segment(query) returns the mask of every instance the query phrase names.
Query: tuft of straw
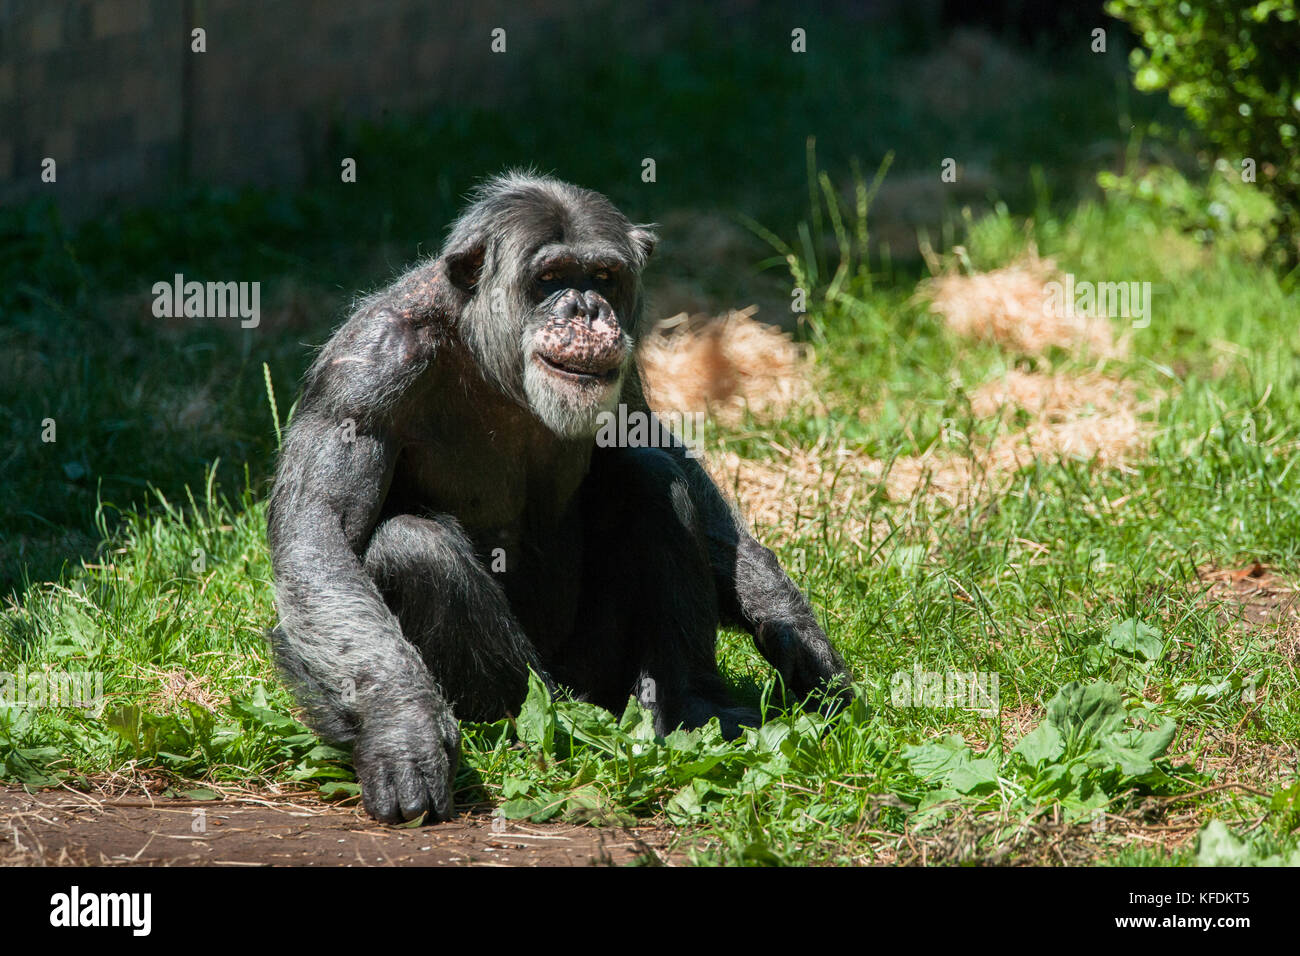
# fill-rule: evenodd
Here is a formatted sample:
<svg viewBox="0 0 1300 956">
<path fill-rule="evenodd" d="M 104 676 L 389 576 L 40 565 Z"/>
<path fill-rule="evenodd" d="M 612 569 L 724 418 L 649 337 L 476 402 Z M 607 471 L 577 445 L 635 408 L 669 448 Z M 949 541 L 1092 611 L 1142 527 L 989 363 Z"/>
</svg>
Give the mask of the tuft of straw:
<svg viewBox="0 0 1300 956">
<path fill-rule="evenodd" d="M 220 710 L 228 702 L 228 698 L 213 691 L 208 685 L 208 677 L 194 674 L 183 668 L 162 669 L 154 667 L 141 675 L 140 680 L 156 685 L 149 695 L 149 699 L 164 709 L 173 709 L 187 702 L 193 703 L 213 712 Z"/>
<path fill-rule="evenodd" d="M 1036 461 L 1081 460 L 1100 468 L 1124 468 L 1146 448 L 1153 426 L 1141 417 L 1146 409 L 1130 384 L 1097 374 L 1031 373 L 1013 370 L 973 391 L 971 409 L 980 420 L 999 419 L 1006 428 L 986 443 L 936 442 L 921 454 L 888 460 L 873 458 L 860 449 L 843 444 L 787 449 L 774 445 L 777 461 L 753 461 L 728 452 L 714 458 L 711 469 L 723 488 L 738 495 L 751 521 L 793 536 L 802 530 L 792 526 L 797 513 L 807 520 L 829 520 L 855 540 L 880 537 L 880 528 L 867 529 L 865 515 L 873 490 L 882 487 L 891 500 L 905 503 L 921 493 L 958 510 L 985 496 L 1004 493 L 1018 472 Z"/>
<path fill-rule="evenodd" d="M 788 539 L 811 534 L 824 520 L 866 552 L 868 539 L 880 540 L 889 533 L 889 525 L 882 520 L 867 528 L 868 505 L 879 478 L 879 463 L 842 443 L 832 446 L 820 442 L 815 448 L 785 448 L 773 443 L 774 460 L 750 460 L 728 450 L 708 457 L 708 469 L 724 492 L 738 499 L 747 519 L 775 539 Z"/>
<path fill-rule="evenodd" d="M 759 418 L 777 418 L 814 397 L 810 380 L 812 355 L 809 346 L 795 343 L 788 334 L 753 319 L 757 307 L 752 306 L 710 319 L 690 318 L 684 313 L 661 322 L 643 344 L 639 362 L 650 405 L 658 411 L 705 412 L 726 424 L 742 421 L 746 411 Z"/>
<path fill-rule="evenodd" d="M 971 394 L 971 409 L 977 420 L 998 417 L 1007 422 L 1017 409 L 1028 414 L 1029 420 L 1019 432 L 1006 433 L 994 441 L 988 457 L 1010 458 L 1002 471 L 1025 465 L 1024 453 L 1027 449 L 1035 459 L 1070 458 L 1094 462 L 1099 468 L 1122 467 L 1148 442 L 1153 426 L 1139 416 L 1149 406 L 1139 402 L 1133 384 L 1092 372 L 1070 374 L 1059 372 L 1033 373 L 1010 369 L 1004 376 L 978 388 Z"/>
<path fill-rule="evenodd" d="M 1087 353 L 1099 357 L 1113 357 L 1126 352 L 1127 343 L 1115 339 L 1109 320 L 1103 316 L 1057 315 L 1048 306 L 1047 282 L 1061 280 L 1054 260 L 1039 258 L 1032 249 L 1027 256 L 1005 267 L 988 272 L 968 274 L 951 272 L 923 282 L 917 292 L 931 301 L 931 310 L 943 316 L 948 327 L 958 335 L 982 341 L 989 341 L 1011 350 L 1043 356 L 1054 346 L 1074 354 Z"/>
<path fill-rule="evenodd" d="M 976 420 L 998 422 L 996 435 L 968 440 L 946 436 L 917 455 L 880 460 L 844 443 L 789 449 L 773 445 L 774 460 L 747 460 L 725 449 L 710 456 L 710 469 L 723 488 L 739 498 L 749 519 L 779 536 L 807 534 L 819 522 L 831 522 L 859 545 L 889 533 L 889 526 L 870 524 L 871 498 L 882 490 L 891 500 L 905 502 L 924 495 L 956 509 L 1005 492 L 1018 472 L 1037 461 L 1079 460 L 1101 468 L 1125 468 L 1146 449 L 1153 429 L 1132 384 L 1092 371 L 1069 373 L 1048 369 L 1034 373 L 1013 368 L 970 393 L 971 410 Z M 810 350 L 780 331 L 753 321 L 754 307 L 707 320 L 680 315 L 661 324 L 642 349 L 641 364 L 650 402 L 658 411 L 708 412 L 727 425 L 742 420 L 746 412 L 762 417 L 777 417 L 802 404 L 818 405 Z M 956 334 L 992 341 L 1007 349 L 1039 355 L 1058 347 L 1076 357 L 1121 355 L 1128 342 L 1115 340 L 1107 318 L 1057 317 L 1047 309 L 1047 283 L 1058 275 L 1054 262 L 1031 253 L 1008 267 L 987 273 L 941 275 L 918 289 Z"/>
</svg>

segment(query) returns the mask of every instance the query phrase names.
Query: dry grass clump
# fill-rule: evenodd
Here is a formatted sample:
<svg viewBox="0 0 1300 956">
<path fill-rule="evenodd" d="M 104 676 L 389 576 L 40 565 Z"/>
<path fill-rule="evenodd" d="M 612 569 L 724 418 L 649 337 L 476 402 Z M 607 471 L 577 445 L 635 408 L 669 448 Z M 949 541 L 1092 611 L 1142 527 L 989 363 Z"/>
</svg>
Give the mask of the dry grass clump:
<svg viewBox="0 0 1300 956">
<path fill-rule="evenodd" d="M 740 499 L 750 520 L 794 535 L 806 519 L 829 520 L 859 544 L 868 531 L 864 505 L 881 484 L 891 501 L 909 501 L 919 493 L 957 509 L 987 495 L 1003 493 L 1017 472 L 1038 460 L 1077 459 L 1105 468 L 1123 468 L 1146 447 L 1153 426 L 1140 417 L 1145 408 L 1130 384 L 1097 374 L 1031 373 L 1013 370 L 975 390 L 970 399 L 976 421 L 999 420 L 1001 430 L 987 442 L 956 435 L 934 443 L 921 454 L 881 460 L 844 444 L 788 449 L 773 445 L 778 457 L 769 461 L 746 460 L 728 451 L 713 461 L 714 476 Z"/>
<path fill-rule="evenodd" d="M 147 683 L 153 683 L 157 686 L 148 696 L 163 710 L 173 710 L 188 701 L 215 713 L 230 701 L 226 696 L 213 692 L 208 685 L 208 678 L 194 674 L 181 668 L 163 670 L 154 668 L 150 673 L 141 675 L 138 679 Z"/>
<path fill-rule="evenodd" d="M 1100 357 L 1111 357 L 1125 353 L 1127 343 L 1115 339 L 1109 320 L 1103 316 L 1057 315 L 1047 307 L 1049 297 L 1046 286 L 1049 281 L 1061 281 L 1055 261 L 1040 258 L 1032 248 L 1025 257 L 1005 267 L 988 272 L 969 274 L 950 272 L 926 281 L 917 289 L 920 295 L 931 300 L 931 310 L 943 316 L 949 328 L 958 335 L 994 343 L 1019 352 L 1041 355 L 1054 347 L 1076 354 L 1085 353 Z"/>
<path fill-rule="evenodd" d="M 978 419 L 987 419 L 1020 409 L 1049 421 L 1062 421 L 1078 414 L 1081 409 L 1112 410 L 1118 406 L 1135 403 L 1132 385 L 1091 372 L 1075 374 L 1029 372 L 1019 369 L 1009 369 L 1002 377 L 980 386 L 970 396 L 972 414 Z"/>
<path fill-rule="evenodd" d="M 857 543 L 876 536 L 868 525 L 866 503 L 880 486 L 892 501 L 909 501 L 921 494 L 958 509 L 982 498 L 1004 492 L 1018 471 L 1040 460 L 1078 459 L 1103 468 L 1123 468 L 1147 446 L 1152 429 L 1133 386 L 1096 372 L 1026 371 L 1014 369 L 976 389 L 970 396 L 973 420 L 998 426 L 969 437 L 948 433 L 920 454 L 882 461 L 844 444 L 787 449 L 774 445 L 775 459 L 753 462 L 728 451 L 712 460 L 714 476 L 741 501 L 749 518 L 779 534 L 799 535 L 807 522 L 831 521 Z M 742 421 L 747 410 L 759 418 L 779 417 L 798 405 L 817 404 L 810 350 L 780 331 L 754 321 L 752 307 L 706 321 L 681 315 L 662 324 L 643 347 L 642 368 L 651 405 L 660 411 L 707 411 L 726 425 Z M 921 286 L 956 334 L 990 340 L 1017 351 L 1041 354 L 1056 346 L 1076 356 L 1114 356 L 1122 351 L 1106 318 L 1065 318 L 1048 314 L 1046 283 L 1057 275 L 1055 263 L 1033 252 L 1012 266 L 979 275 L 943 275 Z"/>
<path fill-rule="evenodd" d="M 1013 369 L 971 393 L 971 412 L 976 421 L 997 421 L 1000 430 L 990 440 L 969 442 L 958 454 L 937 445 L 920 456 L 896 461 L 887 479 L 891 497 L 923 485 L 954 507 L 984 491 L 999 493 L 1013 474 L 1036 460 L 1072 459 L 1091 462 L 1101 468 L 1123 467 L 1147 446 L 1153 427 L 1141 417 L 1148 407 L 1139 401 L 1132 385 L 1097 373 L 1032 372 Z M 919 290 L 955 334 L 996 344 L 1005 350 L 1042 356 L 1055 347 L 1077 357 L 1113 358 L 1126 352 L 1127 339 L 1115 339 L 1109 319 L 1101 316 L 1059 315 L 1049 308 L 1048 282 L 1062 280 L 1055 263 L 1031 250 L 1025 257 L 1003 268 L 978 274 L 945 273 L 922 284 Z"/>
<path fill-rule="evenodd" d="M 1090 462 L 1100 468 L 1123 468 L 1145 448 L 1153 427 L 1139 416 L 1143 410 L 1131 385 L 1091 373 L 1083 375 L 1025 373 L 1012 370 L 1002 378 L 981 386 L 971 396 L 972 412 L 977 421 L 999 420 L 1002 430 L 983 445 L 977 439 L 955 448 L 957 441 L 937 442 L 920 455 L 895 459 L 884 478 L 890 498 L 905 501 L 921 489 L 951 506 L 960 507 L 985 493 L 1001 494 L 1017 472 L 1037 461 L 1071 459 Z M 1029 418 L 1017 425 L 1019 411 Z"/>
<path fill-rule="evenodd" d="M 708 320 L 692 320 L 683 313 L 659 324 L 643 345 L 640 364 L 649 402 L 657 411 L 704 412 L 727 424 L 743 420 L 746 409 L 757 418 L 781 417 L 793 407 L 809 402 L 814 394 L 811 382 L 811 351 L 808 346 L 795 343 L 788 334 L 752 319 L 756 310 L 753 306 Z"/>
<path fill-rule="evenodd" d="M 920 489 L 954 506 L 968 500 L 973 490 L 978 491 L 973 464 L 968 458 L 948 459 L 933 454 L 884 462 L 842 443 L 834 446 L 822 445 L 808 449 L 771 446 L 777 457 L 770 460 L 750 460 L 730 451 L 708 458 L 708 469 L 725 493 L 739 501 L 746 519 L 764 529 L 764 533 L 776 540 L 791 539 L 814 533 L 824 521 L 863 551 L 870 551 L 870 542 L 882 540 L 892 529 L 884 519 L 869 522 L 868 502 L 882 483 L 890 500 L 909 501 Z"/>
<path fill-rule="evenodd" d="M 1000 379 L 981 386 L 971 396 L 972 413 L 979 421 L 999 417 L 1005 422 L 1019 409 L 1031 417 L 1021 431 L 1004 434 L 994 441 L 987 457 L 994 462 L 1006 459 L 996 470 L 1016 469 L 1026 464 L 1025 451 L 1033 458 L 1047 459 L 1068 458 L 1091 461 L 1102 467 L 1121 467 L 1146 445 L 1153 427 L 1139 416 L 1147 407 L 1139 401 L 1132 385 L 1094 372 L 1067 374 L 1058 372 L 1038 373 L 1010 370 Z"/>
<path fill-rule="evenodd" d="M 878 462 L 842 443 L 834 446 L 823 444 L 807 449 L 799 448 L 787 449 L 773 443 L 772 447 L 777 456 L 774 460 L 748 460 L 729 450 L 708 459 L 709 470 L 724 492 L 740 500 L 746 518 L 781 537 L 796 537 L 811 530 L 824 519 L 862 548 L 866 548 L 866 504 L 881 475 Z"/>
</svg>

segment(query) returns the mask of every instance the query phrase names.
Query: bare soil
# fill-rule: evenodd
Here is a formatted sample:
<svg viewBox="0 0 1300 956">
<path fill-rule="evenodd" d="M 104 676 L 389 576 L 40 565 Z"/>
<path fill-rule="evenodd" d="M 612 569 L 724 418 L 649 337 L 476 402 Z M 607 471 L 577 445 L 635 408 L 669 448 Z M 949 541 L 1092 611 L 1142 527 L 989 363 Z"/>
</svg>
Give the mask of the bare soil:
<svg viewBox="0 0 1300 956">
<path fill-rule="evenodd" d="M 138 795 L 105 798 L 64 790 L 29 793 L 19 788 L 0 786 L 0 865 L 403 866 L 578 866 L 669 862 L 662 849 L 668 841 L 667 831 L 553 824 L 524 824 L 493 818 L 487 811 L 463 813 L 449 822 L 407 829 L 376 824 L 361 811 L 331 805 L 304 795 L 200 801 Z"/>
<path fill-rule="evenodd" d="M 1300 613 L 1300 594 L 1273 570 L 1255 562 L 1248 567 L 1235 569 L 1202 568 L 1197 571 L 1202 581 L 1209 582 L 1207 596 L 1224 604 L 1221 618 L 1224 624 L 1242 624 L 1248 627 L 1277 626 L 1294 621 Z"/>
</svg>

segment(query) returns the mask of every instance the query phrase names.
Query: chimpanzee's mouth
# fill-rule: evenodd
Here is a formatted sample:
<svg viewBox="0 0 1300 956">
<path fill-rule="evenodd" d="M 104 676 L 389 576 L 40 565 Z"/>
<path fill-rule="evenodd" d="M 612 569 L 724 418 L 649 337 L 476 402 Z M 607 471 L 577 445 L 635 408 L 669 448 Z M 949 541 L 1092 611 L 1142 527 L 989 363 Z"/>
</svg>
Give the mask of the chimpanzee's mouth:
<svg viewBox="0 0 1300 956">
<path fill-rule="evenodd" d="M 621 363 L 604 370 L 587 369 L 564 365 L 538 352 L 534 356 L 547 371 L 560 377 L 576 382 L 609 384 L 617 379 Z"/>
</svg>

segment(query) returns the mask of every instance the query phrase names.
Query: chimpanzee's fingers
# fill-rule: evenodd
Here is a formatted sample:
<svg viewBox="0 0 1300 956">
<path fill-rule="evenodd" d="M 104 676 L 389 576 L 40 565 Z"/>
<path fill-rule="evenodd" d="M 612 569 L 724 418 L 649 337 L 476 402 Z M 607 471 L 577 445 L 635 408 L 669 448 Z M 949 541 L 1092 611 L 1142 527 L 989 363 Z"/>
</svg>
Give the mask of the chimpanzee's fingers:
<svg viewBox="0 0 1300 956">
<path fill-rule="evenodd" d="M 429 780 L 426 792 L 429 798 L 429 808 L 434 819 L 438 821 L 445 821 L 452 816 L 454 810 L 452 774 L 444 774 Z"/>
<path fill-rule="evenodd" d="M 395 787 L 396 799 L 400 806 L 402 819 L 409 822 L 430 810 L 430 788 L 424 774 L 412 763 L 404 761 L 398 768 L 395 774 Z"/>
<path fill-rule="evenodd" d="M 441 748 L 440 755 L 441 761 L 434 773 L 425 773 L 429 783 L 428 791 L 431 799 L 430 808 L 435 818 L 440 821 L 449 819 L 454 810 L 453 792 L 460 754 L 459 728 L 453 720 L 445 730 L 439 741 Z"/>
<path fill-rule="evenodd" d="M 384 766 L 370 767 L 368 772 L 360 772 L 363 804 L 369 814 L 381 822 L 394 823 L 401 822 L 402 818 L 391 774 Z"/>
</svg>

